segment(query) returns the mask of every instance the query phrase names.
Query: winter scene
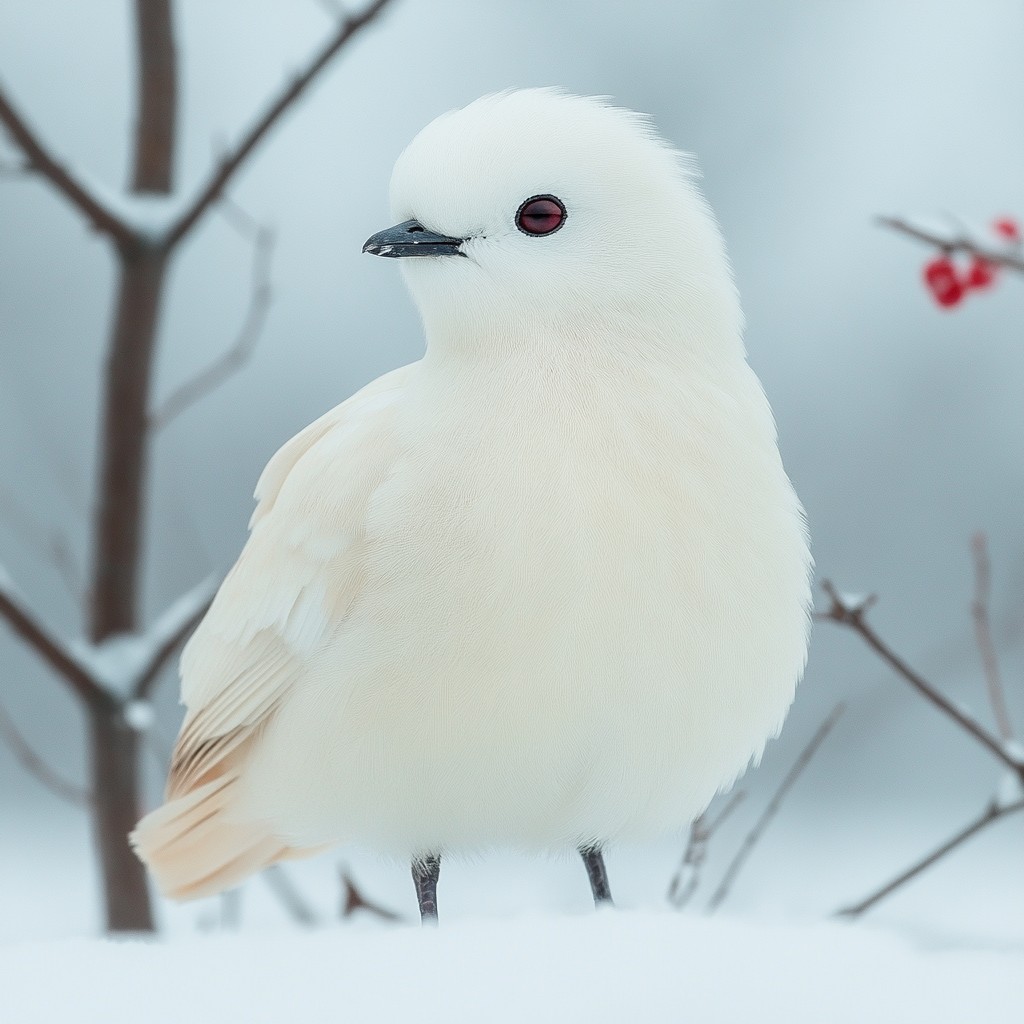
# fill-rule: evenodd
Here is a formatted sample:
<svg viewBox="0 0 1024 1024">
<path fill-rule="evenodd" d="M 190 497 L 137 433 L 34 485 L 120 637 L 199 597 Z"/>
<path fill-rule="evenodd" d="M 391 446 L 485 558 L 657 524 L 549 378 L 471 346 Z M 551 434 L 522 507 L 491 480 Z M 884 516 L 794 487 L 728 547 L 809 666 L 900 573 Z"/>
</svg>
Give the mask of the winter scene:
<svg viewBox="0 0 1024 1024">
<path fill-rule="evenodd" d="M 101 0 L 3 0 L 0 21 L 0 1013 L 3 1024 L 317 1024 L 329 1022 L 993 1024 L 1020 1020 L 1024 1003 L 1024 156 L 1024 6 L 1015 0 L 679 0 Z"/>
</svg>

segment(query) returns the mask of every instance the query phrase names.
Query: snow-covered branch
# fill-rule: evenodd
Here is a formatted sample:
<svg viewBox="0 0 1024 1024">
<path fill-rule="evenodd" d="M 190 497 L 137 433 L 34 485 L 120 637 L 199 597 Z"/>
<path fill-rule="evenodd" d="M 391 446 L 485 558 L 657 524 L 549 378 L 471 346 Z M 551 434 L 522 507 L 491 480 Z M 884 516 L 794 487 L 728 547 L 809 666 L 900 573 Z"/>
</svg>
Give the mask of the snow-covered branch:
<svg viewBox="0 0 1024 1024">
<path fill-rule="evenodd" d="M 205 183 L 201 185 L 177 222 L 172 226 L 166 239 L 168 249 L 172 248 L 193 229 L 204 214 L 220 197 L 246 160 L 263 138 L 302 95 L 352 37 L 378 17 L 391 0 L 373 0 L 359 12 L 348 16 L 341 21 L 336 31 L 312 57 L 304 68 L 293 76 L 243 134 L 237 145 L 223 157 L 210 173 Z"/>
<path fill-rule="evenodd" d="M 372 0 L 363 10 L 343 18 L 330 38 L 313 54 L 307 64 L 284 85 L 243 134 L 237 145 L 223 156 L 209 172 L 204 181 L 189 198 L 154 195 L 114 196 L 70 169 L 50 152 L 0 86 L 0 120 L 25 157 L 25 169 L 41 174 L 100 231 L 126 249 L 148 249 L 169 254 L 222 196 L 226 188 L 266 135 L 306 91 L 353 36 L 374 21 L 392 0 Z M 155 102 L 173 102 L 173 91 L 166 82 L 161 90 L 144 90 L 143 99 L 153 93 Z M 136 177 L 142 172 L 138 159 L 150 155 L 141 135 L 137 138 Z M 149 117 L 147 121 L 159 127 L 160 117 Z M 163 149 L 170 146 L 169 139 L 163 139 Z"/>
<path fill-rule="evenodd" d="M 1024 751 L 1015 740 L 1002 696 L 1002 690 L 988 623 L 988 598 L 990 587 L 990 567 L 983 535 L 979 534 L 971 540 L 975 566 L 975 591 L 972 603 L 972 614 L 994 711 L 1000 723 L 1000 736 L 992 734 L 965 709 L 954 704 L 889 648 L 866 622 L 866 612 L 875 599 L 852 599 L 838 591 L 828 580 L 822 584 L 832 606 L 818 617 L 844 625 L 854 630 L 872 649 L 925 698 L 993 754 L 1008 768 L 993 798 L 977 817 L 949 839 L 864 899 L 838 911 L 839 916 L 858 917 L 953 851 L 976 834 L 1001 819 L 1024 809 Z"/>
<path fill-rule="evenodd" d="M 98 645 L 79 639 L 66 644 L 48 631 L 24 601 L 7 573 L 0 566 L 0 616 L 86 703 L 101 704 L 111 709 L 145 702 L 160 672 L 180 645 L 194 629 L 209 607 L 220 583 L 218 576 L 210 576 L 172 603 L 144 634 L 115 634 Z"/>
<path fill-rule="evenodd" d="M 151 626 L 144 638 L 147 642 L 148 657 L 135 680 L 131 698 L 136 701 L 142 701 L 147 699 L 160 672 L 180 645 L 191 634 L 208 610 L 220 584 L 220 577 L 212 574 L 173 602 Z"/>
<path fill-rule="evenodd" d="M 933 685 L 916 672 L 883 641 L 878 634 L 866 621 L 866 612 L 873 600 L 855 602 L 837 590 L 830 581 L 824 580 L 821 587 L 832 602 L 829 609 L 818 617 L 850 628 L 906 681 L 931 703 L 1009 768 L 1024 779 L 1024 760 L 1015 757 L 1010 746 L 983 726 L 965 709 L 954 704 Z"/>
<path fill-rule="evenodd" d="M 876 219 L 878 224 L 950 254 L 960 252 L 977 258 L 992 266 L 1001 266 L 1019 273 L 1024 273 L 1024 254 L 1019 243 L 1014 242 L 994 243 L 984 240 L 957 222 L 944 228 L 928 225 L 899 216 L 881 216 Z"/>
<path fill-rule="evenodd" d="M 852 918 L 858 917 L 913 879 L 981 831 L 1002 818 L 1024 810 L 1024 797 L 1008 804 L 1003 804 L 996 800 L 987 805 L 980 815 L 949 839 L 896 877 L 862 900 L 837 911 L 837 916 Z"/>
<path fill-rule="evenodd" d="M 52 154 L 22 116 L 0 85 L 0 121 L 26 158 L 26 168 L 38 173 L 48 180 L 60 194 L 83 214 L 99 232 L 107 235 L 122 246 L 131 247 L 139 245 L 139 238 L 134 230 L 94 195 L 72 171 Z"/>
<path fill-rule="evenodd" d="M 29 645 L 43 661 L 50 665 L 72 690 L 88 704 L 110 705 L 112 701 L 110 696 L 86 663 L 70 648 L 48 631 L 23 600 L 9 575 L 0 566 L 0 615 L 17 635 Z"/>
<path fill-rule="evenodd" d="M 142 706 L 147 699 L 160 672 L 185 638 L 192 632 L 207 610 L 219 585 L 219 578 L 211 575 L 173 602 L 144 633 L 117 633 L 96 644 L 80 638 L 72 641 L 71 649 L 75 657 L 108 694 L 127 708 L 133 707 L 138 729 L 144 728 Z"/>
</svg>

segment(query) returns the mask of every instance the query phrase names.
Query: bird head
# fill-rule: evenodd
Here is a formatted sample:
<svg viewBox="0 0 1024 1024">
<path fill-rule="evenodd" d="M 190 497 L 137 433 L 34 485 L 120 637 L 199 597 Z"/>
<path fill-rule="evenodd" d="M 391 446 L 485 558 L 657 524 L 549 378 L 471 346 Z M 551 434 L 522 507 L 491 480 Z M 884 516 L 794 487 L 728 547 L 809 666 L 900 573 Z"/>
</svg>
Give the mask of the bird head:
<svg viewBox="0 0 1024 1024">
<path fill-rule="evenodd" d="M 487 96 L 438 118 L 422 130 L 397 160 L 391 183 L 392 214 L 398 223 L 366 240 L 364 252 L 401 259 L 408 284 L 424 320 L 430 345 L 479 345 L 484 337 L 514 344 L 519 339 L 555 336 L 592 344 L 594 335 L 657 346 L 740 346 L 741 317 L 735 289 L 718 226 L 698 187 L 693 162 L 661 140 L 647 118 L 599 99 L 578 97 L 549 89 L 528 89 Z"/>
</svg>

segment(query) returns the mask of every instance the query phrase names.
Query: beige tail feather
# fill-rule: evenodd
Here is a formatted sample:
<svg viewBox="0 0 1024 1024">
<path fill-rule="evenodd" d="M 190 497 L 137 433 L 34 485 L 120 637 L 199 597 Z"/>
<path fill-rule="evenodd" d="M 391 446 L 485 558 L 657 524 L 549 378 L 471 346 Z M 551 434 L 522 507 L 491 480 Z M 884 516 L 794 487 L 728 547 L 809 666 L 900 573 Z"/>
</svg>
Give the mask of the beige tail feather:
<svg viewBox="0 0 1024 1024">
<path fill-rule="evenodd" d="M 241 824 L 225 820 L 224 810 L 230 798 L 236 778 L 226 775 L 209 782 L 153 811 L 140 822 L 129 838 L 138 855 L 148 865 L 164 895 L 177 900 L 193 899 L 214 894 L 233 887 L 253 873 L 284 857 L 293 856 L 301 852 L 290 850 L 258 824 Z"/>
</svg>

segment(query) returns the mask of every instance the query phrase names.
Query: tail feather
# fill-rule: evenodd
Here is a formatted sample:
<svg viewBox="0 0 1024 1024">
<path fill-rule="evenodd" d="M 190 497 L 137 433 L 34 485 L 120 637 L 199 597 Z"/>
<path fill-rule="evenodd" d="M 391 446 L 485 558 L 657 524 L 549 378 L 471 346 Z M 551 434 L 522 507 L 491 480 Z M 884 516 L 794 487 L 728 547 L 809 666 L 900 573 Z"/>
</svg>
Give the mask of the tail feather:
<svg viewBox="0 0 1024 1024">
<path fill-rule="evenodd" d="M 229 820 L 224 812 L 230 799 L 235 777 L 226 775 L 204 784 L 155 810 L 142 819 L 130 837 L 133 847 L 152 872 L 162 893 L 171 899 L 186 900 L 215 894 L 236 885 L 248 876 L 293 852 L 258 823 L 241 823 Z"/>
</svg>

